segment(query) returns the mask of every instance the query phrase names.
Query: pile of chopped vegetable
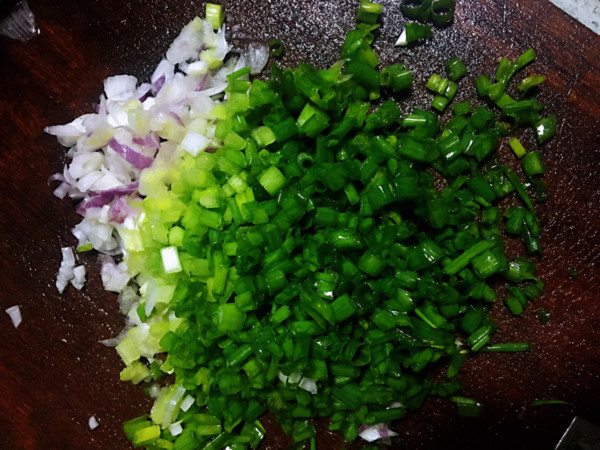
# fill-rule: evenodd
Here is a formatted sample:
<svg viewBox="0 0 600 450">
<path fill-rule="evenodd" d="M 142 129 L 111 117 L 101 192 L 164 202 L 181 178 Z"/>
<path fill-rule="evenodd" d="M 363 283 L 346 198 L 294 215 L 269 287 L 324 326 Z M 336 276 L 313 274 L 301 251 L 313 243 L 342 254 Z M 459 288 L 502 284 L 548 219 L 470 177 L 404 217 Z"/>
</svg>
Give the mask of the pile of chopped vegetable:
<svg viewBox="0 0 600 450">
<path fill-rule="evenodd" d="M 531 48 L 514 61 L 503 57 L 493 80 L 483 75 L 476 79 L 477 94 L 490 106 L 473 108 L 467 100 L 453 105 L 453 117 L 443 126 L 439 115 L 452 101 L 467 70 L 458 57 L 448 60 L 446 77 L 433 73 L 426 86 L 434 93 L 431 112 L 420 108 L 404 115 L 388 94 L 412 89 L 413 72 L 399 63 L 379 69 L 379 59 L 371 46 L 382 6 L 361 0 L 355 28 L 347 33 L 339 62 L 324 71 L 304 62 L 294 69 L 273 65 L 268 82 L 249 78 L 266 64 L 267 48 L 236 56 L 225 39 L 221 7 L 208 4 L 206 20 L 197 18 L 184 28 L 146 85 L 127 75 L 107 79 L 97 112 L 80 117 L 70 124 L 46 129 L 69 147 L 70 164 L 55 178 L 62 182 L 55 193 L 81 200 L 77 209 L 85 218 L 74 230 L 81 251 L 96 249 L 103 259 L 102 278 L 107 290 L 117 292 L 128 324 L 121 336 L 110 340 L 125 363 L 120 379 L 149 384 L 156 398 L 151 413 L 123 425 L 134 445 L 160 449 L 256 448 L 265 432 L 259 418 L 271 411 L 294 442 L 315 441 L 314 417 L 331 417 L 330 427 L 351 441 L 359 436 L 371 441 L 396 435 L 387 425 L 421 406 L 427 397 L 438 394 L 456 403 L 460 415 L 477 415 L 483 406 L 474 399 L 455 396 L 462 388 L 455 378 L 467 355 L 485 351 L 528 351 L 528 343 L 489 344 L 496 327 L 486 312 L 497 299 L 495 283 L 506 281 L 509 294 L 503 301 L 514 316 L 540 295 L 544 286 L 535 274 L 535 263 L 526 257 L 506 258 L 503 233 L 520 237 L 529 255 L 540 255 L 539 227 L 533 201 L 544 201 L 543 165 L 538 151 L 526 151 L 515 137 L 508 142 L 522 162 L 525 182 L 510 167 L 496 163 L 496 148 L 520 127 L 534 127 L 541 145 L 555 133 L 556 118 L 541 116 L 542 105 L 528 93 L 544 81 L 543 76 L 529 76 L 518 86 L 519 100 L 505 92 L 514 75 L 536 57 Z M 428 373 L 444 362 L 448 380 L 435 383 Z M 415 5 L 412 18 L 425 21 L 444 14 L 442 10 L 423 16 Z M 514 195 L 524 206 L 500 207 L 500 200 Z M 70 272 L 59 279 L 62 290 L 73 276 L 74 259 L 69 255 Z"/>
</svg>

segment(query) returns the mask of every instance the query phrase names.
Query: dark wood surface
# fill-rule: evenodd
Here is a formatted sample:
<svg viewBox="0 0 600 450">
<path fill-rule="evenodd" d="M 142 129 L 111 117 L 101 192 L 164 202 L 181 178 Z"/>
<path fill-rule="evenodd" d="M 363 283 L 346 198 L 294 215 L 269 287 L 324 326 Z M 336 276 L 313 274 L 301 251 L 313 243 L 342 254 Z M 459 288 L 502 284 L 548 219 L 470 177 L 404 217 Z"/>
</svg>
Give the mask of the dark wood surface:
<svg viewBox="0 0 600 450">
<path fill-rule="evenodd" d="M 139 387 L 118 381 L 121 363 L 115 351 L 97 343 L 118 333 L 122 325 L 114 295 L 103 292 L 94 255 L 85 255 L 90 281 L 83 293 L 70 288 L 61 296 L 53 285 L 60 260 L 60 247 L 76 243 L 69 230 L 79 220 L 71 203 L 55 198 L 46 180 L 65 163 L 65 149 L 42 131 L 45 125 L 65 123 L 93 108 L 107 76 L 126 72 L 146 81 L 181 27 L 204 9 L 203 2 L 187 0 L 118 1 L 114 0 L 28 0 L 42 33 L 26 44 L 0 37 L 0 322 L 0 449 L 123 449 L 131 447 L 121 431 L 121 422 L 147 411 L 151 404 Z M 392 46 L 404 22 L 397 1 L 385 0 L 382 31 L 376 46 L 384 64 L 401 61 L 416 71 L 416 85 L 423 85 L 429 73 L 442 71 L 444 61 L 455 53 L 465 61 L 472 73 L 461 84 L 463 98 L 473 97 L 473 73 L 492 73 L 496 57 L 503 55 L 513 58 L 532 45 L 538 51 L 538 60 L 524 72 L 547 73 L 548 81 L 539 94 L 547 103 L 547 112 L 557 113 L 560 135 L 542 147 L 551 200 L 540 208 L 545 256 L 538 267 L 547 285 L 546 293 L 519 318 L 511 318 L 500 302 L 493 310 L 500 327 L 494 341 L 532 341 L 532 353 L 481 355 L 469 360 L 460 378 L 467 388 L 463 394 L 481 399 L 486 405 L 481 419 L 458 419 L 452 406 L 435 398 L 399 425 L 395 448 L 552 448 L 575 414 L 600 425 L 600 148 L 600 38 L 544 0 L 472 0 L 459 2 L 455 23 L 425 44 L 404 50 Z M 283 65 L 305 60 L 324 68 L 336 61 L 345 31 L 352 27 L 357 0 L 259 0 L 223 0 L 232 39 L 238 46 L 255 39 L 280 37 L 287 47 Z M 432 97 L 419 88 L 402 109 L 427 105 Z M 3 310 L 18 303 L 24 322 L 15 330 Z M 273 431 L 262 448 L 286 448 L 289 442 L 277 436 L 276 425 L 268 424 Z M 341 441 L 324 432 L 319 435 L 320 449 L 341 448 Z M 531 407 L 531 401 L 546 398 L 567 400 L 569 405 Z M 542 307 L 551 313 L 550 323 L 542 326 L 535 314 Z M 87 421 L 93 414 L 101 426 L 90 432 Z M 531 132 L 526 131 L 522 140 L 530 147 L 535 146 Z M 579 276 L 571 279 L 569 269 L 577 269 Z M 505 143 L 501 152 L 508 155 Z"/>
</svg>

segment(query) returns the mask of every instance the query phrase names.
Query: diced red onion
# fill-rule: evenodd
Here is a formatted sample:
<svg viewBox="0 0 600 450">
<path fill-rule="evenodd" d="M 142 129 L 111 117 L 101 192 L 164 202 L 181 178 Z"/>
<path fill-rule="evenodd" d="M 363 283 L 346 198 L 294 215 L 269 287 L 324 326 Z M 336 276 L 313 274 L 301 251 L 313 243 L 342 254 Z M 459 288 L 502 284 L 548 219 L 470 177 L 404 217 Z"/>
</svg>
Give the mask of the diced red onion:
<svg viewBox="0 0 600 450">
<path fill-rule="evenodd" d="M 126 196 L 120 196 L 115 198 L 110 206 L 109 214 L 109 218 L 111 222 L 122 224 L 127 217 L 136 217 L 139 211 L 131 207 Z"/>
<path fill-rule="evenodd" d="M 99 152 L 87 152 L 83 153 L 80 153 L 74 156 L 68 170 L 69 175 L 74 179 L 78 179 L 91 172 L 99 170 L 104 161 L 103 155 Z"/>
<path fill-rule="evenodd" d="M 122 185 L 124 181 L 130 182 L 130 177 L 128 177 L 124 180 L 123 174 L 118 171 L 115 167 L 111 167 L 111 171 L 103 167 L 99 170 L 102 175 L 99 179 L 94 182 L 92 186 L 90 186 L 90 190 L 98 191 L 102 191 L 111 189 L 116 188 Z"/>
<path fill-rule="evenodd" d="M 118 254 L 122 252 L 117 241 L 113 236 L 114 227 L 111 225 L 92 218 L 87 218 L 87 213 L 98 208 L 92 208 L 86 212 L 86 216 L 80 223 L 76 225 L 72 231 L 72 234 L 79 240 L 79 245 L 92 244 L 93 248 L 100 252 L 107 254 Z"/>
<path fill-rule="evenodd" d="M 139 183 L 136 181 L 129 184 L 120 186 L 112 189 L 96 192 L 90 192 L 91 196 L 80 202 L 77 208 L 77 213 L 83 214 L 87 209 L 95 207 L 101 207 L 111 202 L 116 197 L 131 194 L 137 191 Z"/>
<path fill-rule="evenodd" d="M 116 264 L 111 256 L 105 255 L 99 255 L 99 258 L 102 262 L 101 276 L 104 287 L 106 290 L 114 292 L 120 292 L 127 284 L 129 280 L 129 276 L 127 272 L 127 268 L 124 262 Z"/>
<path fill-rule="evenodd" d="M 135 94 L 135 98 L 139 99 L 142 103 L 145 97 L 151 93 L 152 84 L 148 83 L 143 83 L 136 89 Z"/>
<path fill-rule="evenodd" d="M 185 124 L 180 116 L 176 113 L 172 111 L 170 111 L 169 114 L 180 126 L 185 127 Z"/>
<path fill-rule="evenodd" d="M 151 93 L 154 97 L 159 92 L 166 82 L 168 82 L 173 78 L 174 74 L 174 66 L 171 62 L 164 58 L 157 66 L 151 77 Z"/>
<path fill-rule="evenodd" d="M 61 250 L 62 257 L 61 264 L 59 268 L 55 284 L 59 292 L 62 293 L 74 277 L 75 258 L 72 249 L 69 247 L 62 247 Z"/>
<path fill-rule="evenodd" d="M 195 61 L 189 64 L 183 63 L 178 66 L 184 72 L 190 75 L 207 74 L 210 64 L 206 61 Z"/>
<path fill-rule="evenodd" d="M 115 128 L 124 127 L 128 126 L 129 122 L 128 115 L 122 104 L 122 102 L 118 102 L 113 100 L 109 100 L 106 104 L 107 114 L 108 112 L 107 121 L 111 126 Z"/>
<path fill-rule="evenodd" d="M 217 32 L 216 40 L 215 45 L 215 57 L 219 59 L 224 59 L 231 49 L 231 45 L 227 41 L 225 35 L 225 29 L 223 25 Z"/>
<path fill-rule="evenodd" d="M 104 174 L 100 171 L 93 171 L 86 174 L 77 180 L 76 186 L 80 191 L 85 192 L 92 189 L 93 185 L 101 179 Z"/>
<path fill-rule="evenodd" d="M 152 88 L 151 91 L 152 95 L 156 96 L 156 95 L 161 89 L 164 86 L 166 79 L 165 75 L 163 74 L 152 84 Z"/>
<path fill-rule="evenodd" d="M 129 330 L 136 325 L 133 321 L 128 321 L 125 326 L 122 330 L 117 336 L 103 340 L 99 341 L 102 345 L 108 347 L 116 347 L 126 336 Z"/>
<path fill-rule="evenodd" d="M 77 290 L 81 290 L 84 286 L 86 281 L 86 271 L 84 265 L 80 265 L 73 268 L 73 278 L 71 279 L 71 283 Z"/>
<path fill-rule="evenodd" d="M 194 91 L 199 92 L 203 90 L 204 90 L 205 87 L 209 78 L 207 74 L 205 74 L 200 80 Z"/>
<path fill-rule="evenodd" d="M 135 167 L 141 170 L 151 166 L 154 160 L 153 159 L 138 152 L 133 149 L 129 146 L 120 144 L 115 138 L 110 138 L 108 145 L 112 149 L 124 159 L 130 163 Z"/>
<path fill-rule="evenodd" d="M 93 191 L 89 194 L 95 195 L 99 195 L 106 194 L 114 196 L 119 195 L 124 195 L 131 194 L 137 191 L 139 185 L 139 181 L 135 181 L 128 184 L 117 187 L 109 190 L 101 191 Z"/>
<path fill-rule="evenodd" d="M 96 429 L 99 425 L 99 424 L 97 420 L 94 416 L 91 416 L 88 420 L 88 425 L 90 429 L 91 430 L 92 430 Z"/>
<path fill-rule="evenodd" d="M 17 304 L 13 306 L 8 308 L 5 311 L 9 316 L 15 328 L 18 328 L 22 321 L 22 317 L 21 313 L 20 308 Z"/>
<path fill-rule="evenodd" d="M 210 143 L 210 140 L 205 136 L 194 131 L 191 130 L 186 133 L 181 143 L 181 148 L 183 149 L 192 155 L 195 156 L 202 151 L 204 151 Z"/>
<path fill-rule="evenodd" d="M 56 136 L 61 144 L 66 147 L 69 147 L 75 145 L 78 139 L 85 131 L 83 124 L 83 118 L 86 116 L 81 116 L 71 122 L 71 123 L 63 125 L 49 126 L 44 128 L 44 132 Z"/>
<path fill-rule="evenodd" d="M 48 182 L 57 181 L 65 182 L 65 178 L 63 174 L 61 173 L 55 173 L 48 178 Z"/>
<path fill-rule="evenodd" d="M 106 94 L 106 99 L 111 100 L 124 101 L 134 97 L 136 89 L 137 81 L 136 77 L 129 75 L 118 75 L 107 78 L 104 82 L 104 90 Z"/>
<path fill-rule="evenodd" d="M 202 94 L 207 96 L 211 96 L 222 93 L 225 89 L 227 86 L 227 82 L 222 82 L 224 83 L 221 83 L 201 91 L 198 91 Z"/>
<path fill-rule="evenodd" d="M 203 42 L 205 31 L 209 31 L 212 32 L 212 26 L 209 24 L 210 29 L 207 28 L 204 22 L 201 31 L 196 30 L 196 24 L 191 23 L 185 26 L 178 37 L 172 43 L 166 53 L 166 59 L 172 63 L 177 64 L 197 57 Z"/>
<path fill-rule="evenodd" d="M 73 185 L 67 181 L 62 173 L 56 173 L 48 178 L 48 183 L 55 181 L 61 181 L 60 185 L 54 189 L 53 194 L 57 197 L 61 199 L 68 195 L 72 198 L 80 198 L 84 195 Z"/>
<path fill-rule="evenodd" d="M 261 72 L 267 64 L 269 56 L 269 47 L 266 43 L 262 42 L 252 42 L 242 51 L 242 55 L 245 57 L 248 64 L 251 68 L 251 74 L 256 74 Z"/>
<path fill-rule="evenodd" d="M 70 186 L 66 183 L 62 182 L 58 187 L 54 189 L 53 194 L 57 197 L 61 199 L 62 199 L 67 196 L 70 190 L 71 186 Z"/>
<path fill-rule="evenodd" d="M 160 146 L 160 139 L 154 131 L 142 138 L 136 137 L 133 138 L 133 142 L 138 145 L 145 147 L 149 149 L 158 149 Z"/>
<path fill-rule="evenodd" d="M 299 388 L 309 392 L 314 395 L 318 393 L 318 388 L 315 380 L 305 377 L 303 377 L 299 383 L 298 386 Z"/>
<path fill-rule="evenodd" d="M 371 442 L 381 439 L 389 443 L 389 438 L 398 435 L 398 434 L 388 428 L 386 424 L 376 424 L 371 426 L 367 426 L 363 424 L 359 428 L 359 436 L 366 441 Z"/>
</svg>

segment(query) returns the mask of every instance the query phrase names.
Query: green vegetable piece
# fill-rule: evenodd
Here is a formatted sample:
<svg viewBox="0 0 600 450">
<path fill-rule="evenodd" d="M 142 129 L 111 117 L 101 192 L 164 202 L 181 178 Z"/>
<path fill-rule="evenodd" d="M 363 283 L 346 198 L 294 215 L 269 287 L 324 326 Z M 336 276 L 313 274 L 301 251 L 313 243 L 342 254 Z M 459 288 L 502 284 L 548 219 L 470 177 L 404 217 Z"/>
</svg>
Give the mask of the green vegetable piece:
<svg viewBox="0 0 600 450">
<path fill-rule="evenodd" d="M 139 429 L 134 432 L 133 436 L 132 441 L 135 446 L 144 446 L 152 443 L 157 440 L 160 436 L 160 428 L 157 424 L 149 427 Z"/>
<path fill-rule="evenodd" d="M 307 103 L 298 116 L 297 123 L 301 130 L 309 137 L 315 137 L 329 126 L 329 116 L 323 111 L 317 107 Z"/>
<path fill-rule="evenodd" d="M 476 256 L 492 247 L 494 243 L 486 240 L 482 240 L 473 245 L 459 256 L 445 265 L 444 270 L 445 274 L 452 275 L 458 273 L 462 269 L 468 265 L 471 260 Z"/>
<path fill-rule="evenodd" d="M 457 405 L 457 412 L 460 417 L 477 417 L 481 416 L 483 409 L 483 404 L 471 398 L 459 397 L 454 396 L 449 399 Z"/>
<path fill-rule="evenodd" d="M 539 144 L 543 144 L 555 135 L 557 130 L 557 120 L 555 115 L 551 115 L 541 119 L 535 124 L 535 128 L 537 139 Z"/>
<path fill-rule="evenodd" d="M 467 74 L 467 70 L 463 62 L 456 55 L 446 62 L 445 67 L 449 77 L 453 81 L 457 81 L 463 77 Z"/>
<path fill-rule="evenodd" d="M 382 5 L 366 0 L 361 0 L 359 4 L 357 12 L 356 17 L 357 22 L 362 22 L 370 24 L 374 24 L 378 21 L 379 16 L 382 12 Z"/>
<path fill-rule="evenodd" d="M 526 78 L 518 85 L 518 89 L 521 93 L 521 96 L 525 96 L 532 89 L 546 82 L 546 77 L 543 75 L 534 74 Z"/>
<path fill-rule="evenodd" d="M 245 313 L 239 310 L 235 304 L 231 303 L 219 305 L 216 315 L 216 321 L 219 331 L 227 332 L 240 331 L 243 327 L 246 315 Z"/>
<path fill-rule="evenodd" d="M 270 50 L 270 54 L 275 57 L 280 57 L 284 52 L 284 46 L 281 40 L 279 39 L 273 38 L 275 39 L 270 39 L 268 43 Z"/>
<path fill-rule="evenodd" d="M 287 181 L 285 177 L 277 167 L 271 166 L 259 175 L 258 180 L 261 186 L 272 196 L 274 196 L 286 185 Z"/>
<path fill-rule="evenodd" d="M 210 22 L 214 30 L 218 30 L 221 26 L 223 22 L 223 16 L 222 9 L 221 5 L 209 3 L 207 3 L 205 7 L 205 16 Z"/>
<path fill-rule="evenodd" d="M 454 105 L 453 109 L 456 116 L 463 116 L 468 114 L 471 113 L 472 109 L 471 105 L 468 99 L 458 103 Z"/>
<path fill-rule="evenodd" d="M 526 154 L 522 159 L 523 169 L 525 173 L 528 177 L 533 177 L 545 174 L 545 170 L 539 151 L 533 151 Z"/>
<path fill-rule="evenodd" d="M 432 103 L 432 107 L 441 112 L 443 112 L 450 101 L 449 99 L 445 97 L 440 95 L 436 95 L 433 100 Z"/>
<path fill-rule="evenodd" d="M 413 75 L 412 71 L 405 69 L 403 65 L 399 64 L 395 64 L 387 67 L 381 71 L 380 78 L 380 82 L 382 86 L 391 87 L 395 91 L 399 91 L 411 88 L 413 84 Z"/>
<path fill-rule="evenodd" d="M 397 40 L 395 45 L 400 46 L 407 46 L 408 44 L 426 39 L 431 38 L 433 34 L 430 25 L 422 25 L 418 23 L 414 22 L 410 22 L 405 24 L 405 29 Z"/>
<path fill-rule="evenodd" d="M 507 343 L 488 345 L 482 348 L 482 351 L 487 352 L 527 352 L 531 350 L 531 344 L 526 342 L 521 342 L 517 343 Z"/>
<path fill-rule="evenodd" d="M 402 4 L 401 8 L 402 12 L 407 18 L 424 22 L 428 21 L 430 17 L 431 11 L 432 0 L 402 0 Z"/>
<path fill-rule="evenodd" d="M 515 154 L 518 158 L 522 158 L 527 153 L 525 149 L 518 139 L 513 137 L 509 142 L 509 145 Z"/>
<path fill-rule="evenodd" d="M 431 20 L 435 26 L 439 27 L 443 27 L 449 25 L 453 19 L 455 11 L 456 5 L 456 0 L 437 0 L 432 3 L 431 8 Z"/>
<path fill-rule="evenodd" d="M 446 91 L 449 85 L 449 80 L 445 79 L 439 75 L 434 73 L 430 77 L 427 83 L 426 82 L 426 87 L 430 90 L 442 96 Z"/>
</svg>

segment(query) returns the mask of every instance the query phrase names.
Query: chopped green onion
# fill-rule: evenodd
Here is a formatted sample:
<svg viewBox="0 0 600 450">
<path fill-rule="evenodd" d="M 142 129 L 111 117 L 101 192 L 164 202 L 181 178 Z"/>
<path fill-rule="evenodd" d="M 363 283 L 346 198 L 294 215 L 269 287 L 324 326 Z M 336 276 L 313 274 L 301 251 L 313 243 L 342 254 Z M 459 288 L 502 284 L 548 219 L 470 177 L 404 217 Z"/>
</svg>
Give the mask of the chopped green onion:
<svg viewBox="0 0 600 450">
<path fill-rule="evenodd" d="M 488 345 L 482 348 L 481 352 L 526 352 L 531 350 L 531 344 L 526 342 L 520 343 L 510 343 L 496 344 Z"/>
<path fill-rule="evenodd" d="M 518 89 L 521 93 L 522 96 L 526 95 L 529 91 L 529 90 L 542 84 L 546 81 L 546 77 L 543 75 L 539 75 L 535 74 L 537 75 L 532 75 L 526 78 L 519 84 Z"/>
<path fill-rule="evenodd" d="M 537 139 L 539 144 L 543 144 L 555 135 L 557 130 L 557 120 L 555 115 L 551 115 L 540 120 L 535 124 L 535 128 Z"/>
<path fill-rule="evenodd" d="M 455 116 L 463 116 L 468 114 L 471 113 L 472 109 L 470 102 L 467 100 L 465 100 L 456 104 L 455 104 L 453 108 Z"/>
<path fill-rule="evenodd" d="M 448 25 L 453 20 L 456 6 L 456 0 L 437 0 L 432 2 L 431 9 L 431 20 L 435 26 L 439 27 L 443 27 Z"/>
<path fill-rule="evenodd" d="M 445 67 L 449 77 L 453 81 L 457 81 L 463 77 L 467 74 L 467 70 L 463 62 L 456 56 L 446 62 Z"/>
<path fill-rule="evenodd" d="M 272 196 L 276 195 L 285 185 L 287 181 L 285 177 L 277 167 L 271 166 L 261 174 L 258 178 L 260 185 Z"/>
<path fill-rule="evenodd" d="M 209 3 L 207 3 L 205 7 L 205 16 L 211 23 L 214 30 L 218 30 L 223 23 L 223 16 L 222 9 L 221 5 Z"/>
<path fill-rule="evenodd" d="M 275 57 L 278 57 L 282 55 L 284 51 L 284 46 L 281 40 L 277 39 L 273 38 L 275 39 L 270 39 L 268 43 L 270 50 L 270 54 Z"/>
<path fill-rule="evenodd" d="M 422 25 L 418 23 L 414 22 L 410 22 L 405 24 L 405 28 L 397 40 L 395 44 L 397 46 L 406 46 L 411 43 L 426 39 L 432 37 L 432 31 L 430 26 L 426 25 Z"/>
<path fill-rule="evenodd" d="M 413 76 L 412 71 L 406 69 L 400 64 L 395 64 L 385 68 L 381 72 L 381 85 L 393 88 L 396 91 L 407 89 L 412 87 L 413 81 Z"/>
<path fill-rule="evenodd" d="M 525 173 L 528 177 L 532 177 L 545 174 L 544 166 L 539 152 L 537 151 L 533 151 L 528 153 L 523 157 L 522 161 L 523 169 Z"/>
<path fill-rule="evenodd" d="M 440 95 L 436 95 L 433 100 L 432 103 L 432 107 L 436 109 L 441 112 L 443 112 L 450 101 L 449 99 L 445 97 Z"/>
<path fill-rule="evenodd" d="M 434 73 L 429 79 L 426 85 L 427 88 L 436 93 L 440 95 L 444 95 L 449 85 L 449 81 L 445 79 L 439 75 Z"/>
<path fill-rule="evenodd" d="M 87 243 L 77 247 L 77 252 L 86 252 L 92 250 L 93 250 L 93 246 L 91 243 Z"/>
<path fill-rule="evenodd" d="M 509 141 L 509 145 L 515 154 L 518 158 L 522 158 L 527 153 L 525 149 L 518 139 L 514 137 Z"/>
<path fill-rule="evenodd" d="M 431 11 L 432 0 L 402 0 L 402 4 L 401 9 L 403 14 L 410 19 L 419 21 L 424 22 L 428 21 L 430 17 Z"/>
<path fill-rule="evenodd" d="M 374 24 L 378 21 L 379 16 L 382 12 L 382 5 L 366 0 L 361 0 L 359 4 L 357 12 L 356 17 L 357 22 L 361 22 L 370 24 Z"/>
<path fill-rule="evenodd" d="M 453 403 L 457 404 L 457 412 L 460 417 L 478 417 L 482 414 L 483 406 L 481 403 L 471 398 L 459 397 L 454 396 L 449 398 Z"/>
<path fill-rule="evenodd" d="M 551 405 L 570 405 L 570 403 L 566 401 L 554 399 L 547 399 L 543 400 L 535 400 L 531 402 L 531 406 L 536 406 Z"/>
</svg>

